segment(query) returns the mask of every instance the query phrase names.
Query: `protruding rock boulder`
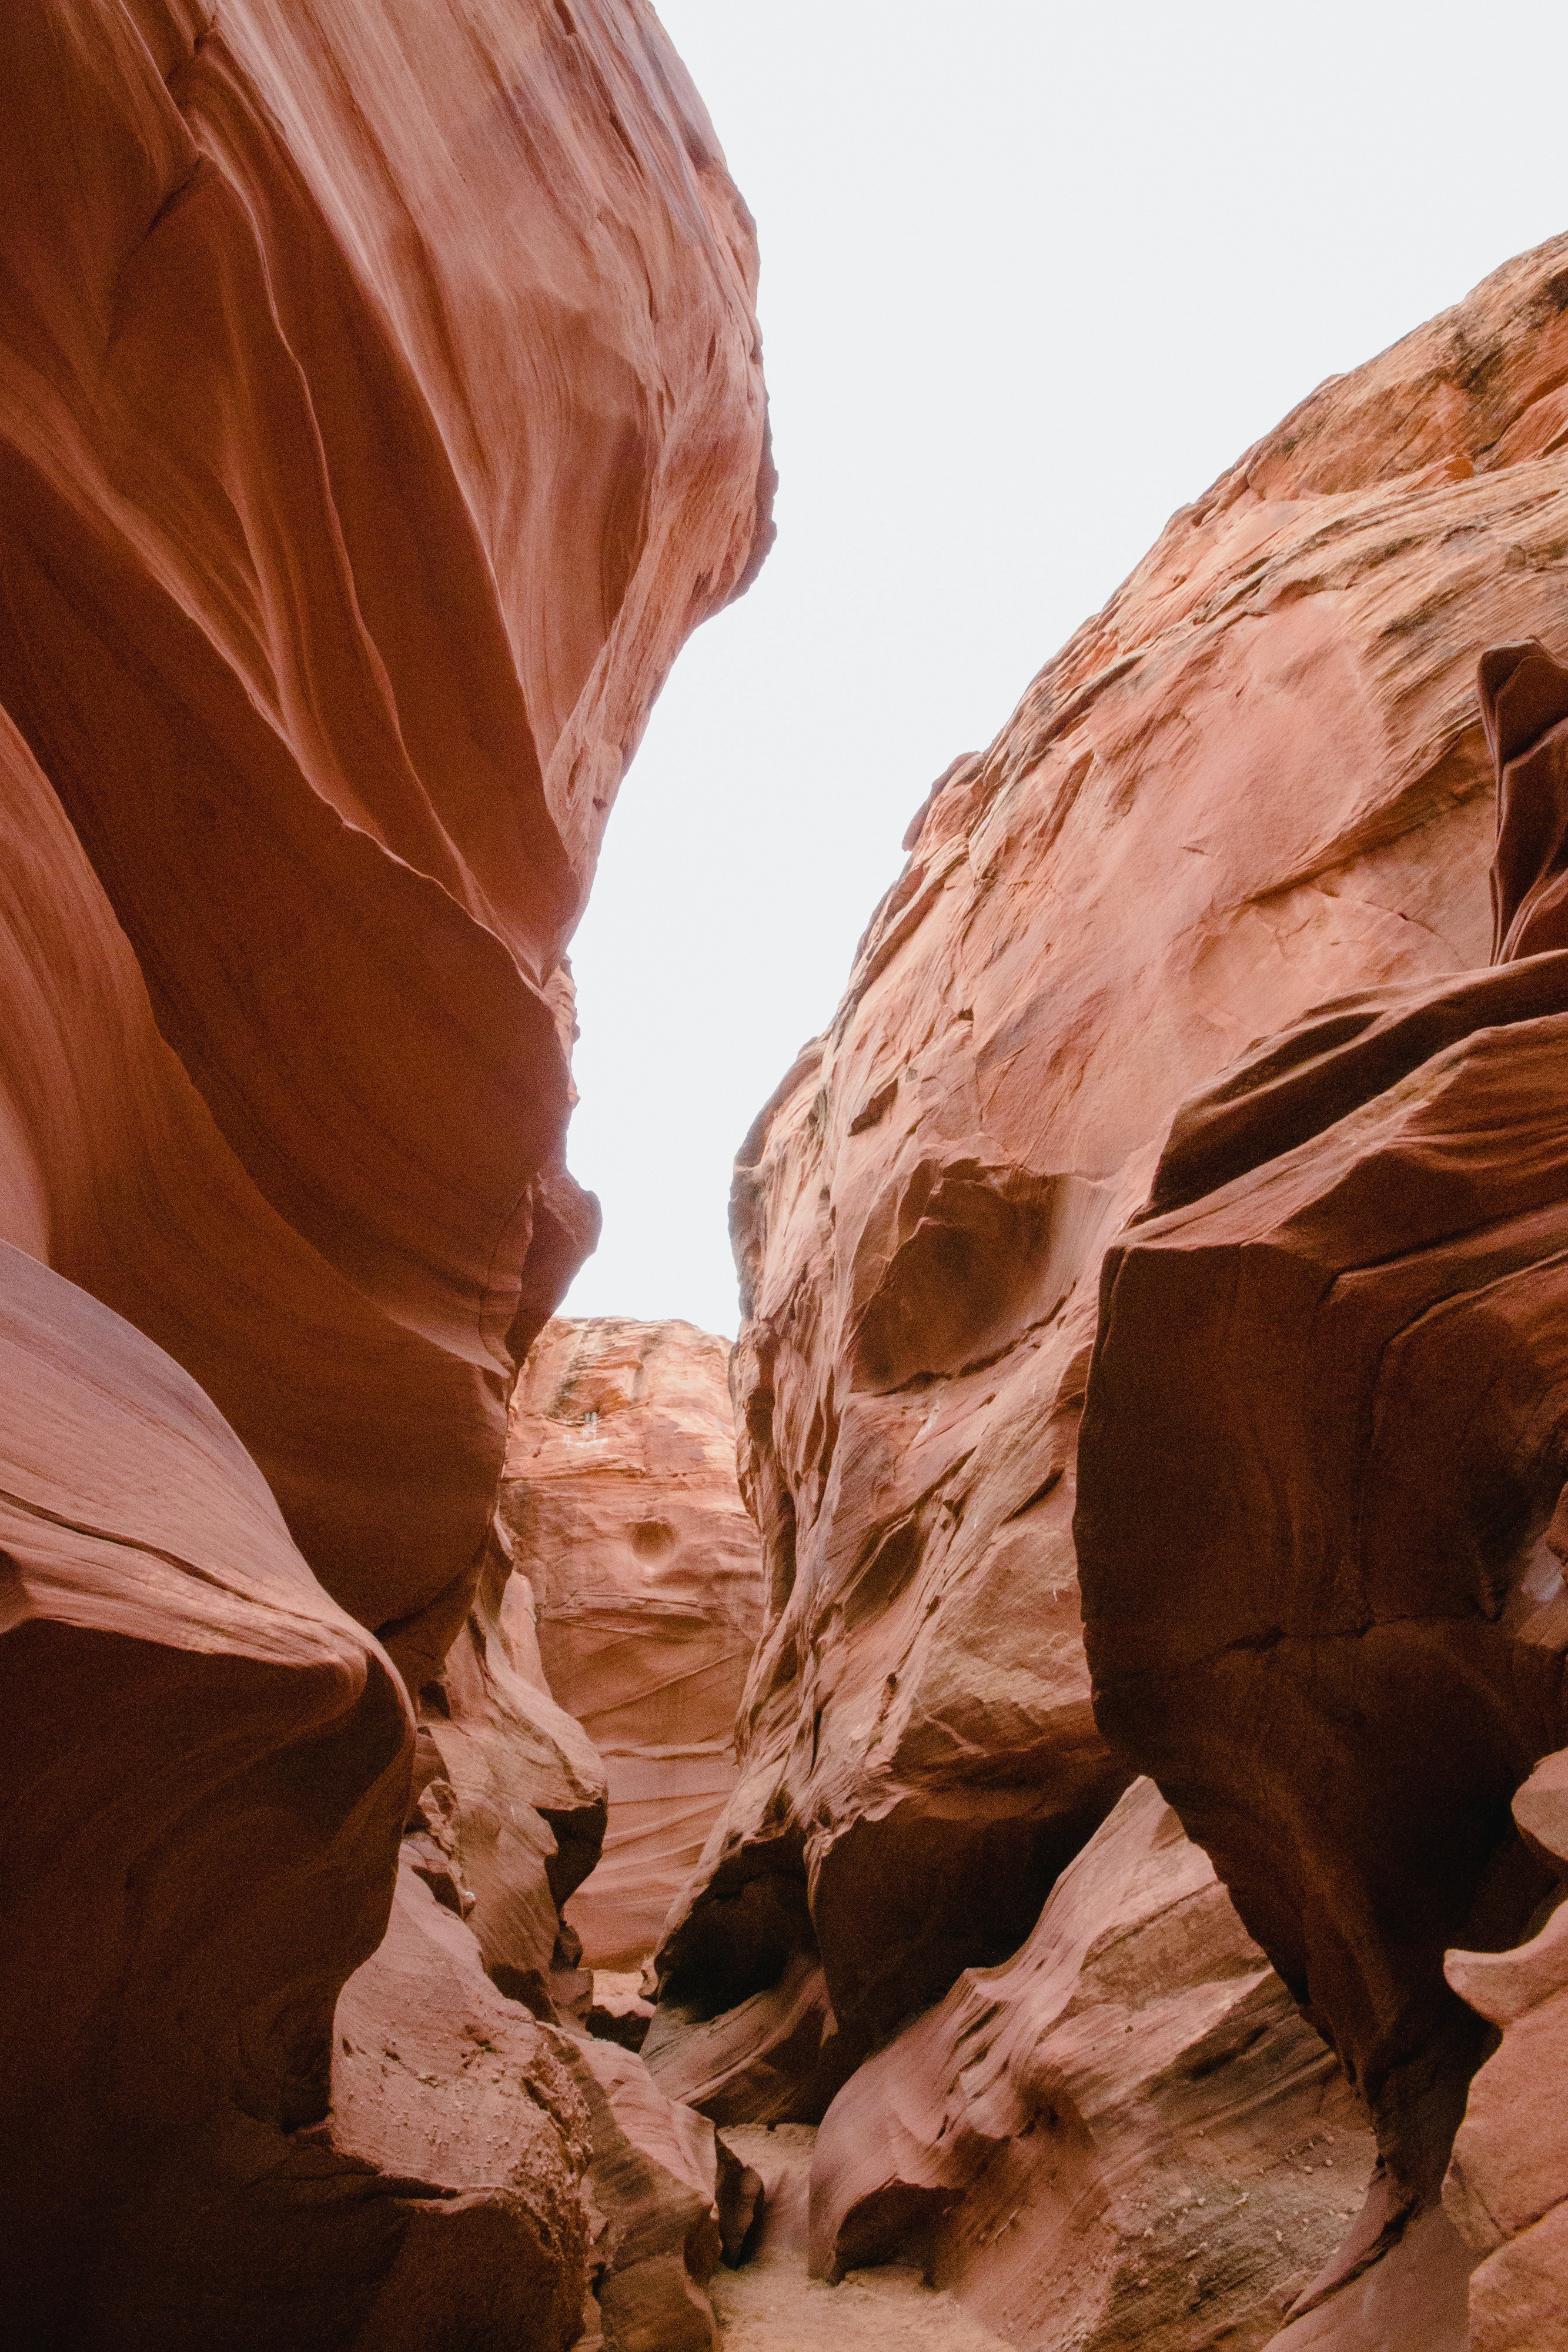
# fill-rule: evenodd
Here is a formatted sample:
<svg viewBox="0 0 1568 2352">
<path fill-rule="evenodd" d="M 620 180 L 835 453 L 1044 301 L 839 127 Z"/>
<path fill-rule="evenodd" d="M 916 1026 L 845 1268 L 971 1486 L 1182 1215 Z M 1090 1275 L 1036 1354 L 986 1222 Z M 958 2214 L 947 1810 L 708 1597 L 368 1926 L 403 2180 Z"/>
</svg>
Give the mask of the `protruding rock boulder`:
<svg viewBox="0 0 1568 2352">
<path fill-rule="evenodd" d="M 497 1991 L 485 1974 L 475 1937 L 415 1874 L 406 1843 L 388 1935 L 345 1987 L 334 2023 L 332 2137 L 339 2151 L 373 2186 L 394 2187 L 366 2208 L 396 2240 L 396 2254 L 354 2345 L 356 2352 L 410 2352 L 443 2341 L 570 2347 L 580 2335 L 590 2250 L 590 2219 L 581 2188 L 594 2151 L 591 2116 L 567 2041 Z"/>
<path fill-rule="evenodd" d="M 1107 1255 L 1080 1460 L 1078 1540 L 1100 1722 L 1151 1770 L 1213 1858 L 1249 1924 L 1368 2099 L 1386 2172 L 1381 2306 L 1343 2341 L 1425 2343 L 1414 2308 L 1400 2317 L 1395 2272 L 1416 2293 L 1435 2261 L 1469 2268 L 1437 2203 L 1444 2173 L 1499 1993 L 1467 2006 L 1444 1979 L 1446 1947 L 1497 1950 L 1526 1933 L 1558 1866 L 1551 1841 L 1515 1832 L 1509 1801 L 1539 1759 L 1568 1739 L 1561 1496 L 1568 1465 L 1568 1115 L 1560 1077 L 1568 1040 L 1568 920 L 1560 910 L 1568 817 L 1568 676 L 1538 644 L 1516 644 L 1482 661 L 1479 706 L 1500 771 L 1494 933 L 1503 961 L 1488 972 L 1342 998 L 1250 1056 L 1178 1114 L 1145 1210 Z M 1535 2146 L 1499 2158 L 1497 2109 L 1532 2036 L 1550 2047 L 1550 2004 L 1494 2066 L 1451 2202 L 1478 2252 L 1523 2227 L 1519 2197 L 1480 2185 L 1552 2159 Z M 1458 1989 L 1529 1980 L 1527 1965 L 1472 1956 L 1451 1964 Z M 1553 1822 L 1549 1777 L 1521 1815 Z M 1419 2226 L 1427 2251 L 1407 2262 L 1399 2242 Z M 1515 2101 L 1511 2130 L 1533 2139 Z"/>
<path fill-rule="evenodd" d="M 587 1984 L 565 1985 L 580 1957 L 574 1937 L 562 1931 L 561 1908 L 600 1859 L 607 1817 L 604 1767 L 581 1725 L 555 1702 L 540 1668 L 530 1587 L 512 1564 L 506 1529 L 497 1523 L 467 1616 L 442 1666 L 417 1694 L 421 1722 L 415 1761 L 416 1837 L 437 1895 L 469 1923 L 478 1939 L 486 1969 L 503 1990 L 549 2016 L 559 2000 L 579 2007 Z"/>
<path fill-rule="evenodd" d="M 609 1810 L 601 1858 L 568 1908 L 588 1967 L 626 1972 L 645 1962 L 697 1862 L 709 1829 L 735 1785 L 735 1725 L 762 1615 L 760 1542 L 737 1491 L 728 1343 L 683 1322 L 644 1323 L 609 1318 L 553 1320 L 536 1343 L 514 1395 L 500 1516 L 534 1597 L 539 1661 L 553 1696 L 584 1727 L 607 1769 Z"/>
<path fill-rule="evenodd" d="M 1137 1781 L 1059 1881 L 1030 1938 L 1000 1969 L 966 1971 L 946 1998 L 858 2070 L 830 2108 L 818 2137 L 811 2181 L 811 2269 L 830 2278 L 868 2263 L 914 2259 L 1008 2342 L 1049 2352 L 1069 2343 L 1088 2352 L 1188 2352 L 1194 2342 L 1260 2345 L 1322 2268 L 1362 2198 L 1375 2152 L 1364 2113 L 1334 2059 L 1243 1928 L 1212 1867 L 1149 1780 Z"/>
</svg>

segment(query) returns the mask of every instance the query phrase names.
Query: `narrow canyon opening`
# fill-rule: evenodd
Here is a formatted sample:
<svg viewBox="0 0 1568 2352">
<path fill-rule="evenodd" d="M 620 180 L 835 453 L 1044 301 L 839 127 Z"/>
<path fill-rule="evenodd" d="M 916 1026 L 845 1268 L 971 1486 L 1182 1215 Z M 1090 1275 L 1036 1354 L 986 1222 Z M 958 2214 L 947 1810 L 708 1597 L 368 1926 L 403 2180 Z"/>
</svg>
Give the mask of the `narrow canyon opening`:
<svg viewBox="0 0 1568 2352">
<path fill-rule="evenodd" d="M 776 488 L 757 312 L 757 231 L 685 68 L 643 0 L 37 0 L 0 24 L 0 1681 L 20 1770 L 0 1871 L 0 2176 L 9 2228 L 0 2347 L 83 2352 L 1564 2352 L 1568 2330 L 1568 236 L 1521 254 L 1381 355 L 1324 383 L 1191 503 L 1030 683 L 996 740 L 909 790 L 904 866 L 868 920 L 833 1018 L 781 1074 L 736 1153 L 731 1212 L 740 1331 L 560 1310 L 601 1220 L 567 1163 L 577 1026 L 569 950 L 621 784 L 682 644 L 759 574 Z"/>
</svg>

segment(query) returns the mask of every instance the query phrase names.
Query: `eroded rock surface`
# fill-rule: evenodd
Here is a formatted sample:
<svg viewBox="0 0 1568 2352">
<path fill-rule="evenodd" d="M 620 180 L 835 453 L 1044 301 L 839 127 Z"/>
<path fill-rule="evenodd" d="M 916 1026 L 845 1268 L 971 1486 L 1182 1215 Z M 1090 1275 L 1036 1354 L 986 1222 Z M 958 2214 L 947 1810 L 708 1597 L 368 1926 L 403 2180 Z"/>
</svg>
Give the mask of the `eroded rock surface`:
<svg viewBox="0 0 1568 2352">
<path fill-rule="evenodd" d="M 819 2113 L 858 2054 L 944 1992 L 963 1967 L 996 1965 L 1029 1934 L 1049 1886 L 1126 1785 L 1091 1715 L 1071 1538 L 1077 1434 L 1103 1246 L 1144 1198 L 1176 1108 L 1258 1038 L 1349 989 L 1442 979 L 1486 961 L 1493 776 L 1472 686 L 1479 646 L 1560 626 L 1558 565 L 1568 537 L 1568 457 L 1555 448 L 1568 351 L 1568 242 L 1511 262 L 1461 305 L 1354 374 L 1328 383 L 1172 524 L 1127 584 L 1042 673 L 989 751 L 954 763 L 910 828 L 910 863 L 867 930 L 838 1018 L 790 1071 L 741 1151 L 733 1213 L 748 1313 L 736 1356 L 744 1485 L 767 1541 L 770 1616 L 747 1701 L 741 1782 L 708 1846 L 698 1892 L 664 1947 L 665 2006 L 727 2052 L 707 2073 L 747 2095 L 754 2057 L 779 2042 L 783 1987 L 822 1969 L 815 2032 L 793 2032 L 794 2107 L 770 2071 L 766 2112 Z"/>
<path fill-rule="evenodd" d="M 413 1869 L 405 1845 L 388 1935 L 344 1989 L 334 2024 L 332 2137 L 345 2158 L 383 2189 L 378 2219 L 384 2237 L 389 2215 L 404 2221 L 401 2243 L 355 2343 L 357 2352 L 455 2342 L 571 2345 L 581 2325 L 584 2275 L 590 2257 L 590 2217 L 580 2188 L 599 2138 L 569 2042 L 497 1991 L 484 1972 L 475 1938 Z M 322 2245 L 324 2281 L 331 2281 L 330 2246 Z"/>
<path fill-rule="evenodd" d="M 861 2067 L 832 2104 L 819 2133 L 811 2181 L 811 2270 L 831 2278 L 871 2261 L 914 2260 L 1007 2341 L 1051 2352 L 1062 2346 L 1184 2352 L 1197 2341 L 1261 2347 L 1328 2258 L 1361 2199 L 1375 2153 L 1364 2110 L 1331 2054 L 1243 1928 L 1212 1867 L 1149 1780 L 1138 1780 L 1061 1876 L 1025 1946 L 1000 1969 L 966 1971 L 946 1997 Z"/>
<path fill-rule="evenodd" d="M 1512 1811 L 1521 1833 L 1557 1879 L 1540 1931 L 1515 1948 L 1495 1954 L 1453 1951 L 1446 1968 L 1452 1987 L 1501 2033 L 1501 2043 L 1473 2080 L 1444 2193 L 1445 2205 L 1479 2263 L 1471 2283 L 1469 2307 L 1471 2352 L 1548 2352 L 1561 2339 L 1568 2296 L 1568 2145 L 1562 2087 L 1568 2079 L 1568 1917 L 1561 1889 L 1568 1881 L 1568 1753 L 1560 1750 L 1542 1762 L 1514 1796 Z"/>
<path fill-rule="evenodd" d="M 1325 384 L 1171 526 L 1126 585 L 1041 674 L 990 751 L 953 764 L 910 827 L 910 864 L 871 923 L 833 1026 L 804 1050 L 741 1150 L 733 1210 L 747 1316 L 736 1358 L 744 1486 L 767 1541 L 770 1612 L 744 1714 L 741 1779 L 661 1952 L 660 2074 L 726 2117 L 819 2116 L 867 2058 L 972 1970 L 1002 1968 L 1029 1935 L 1051 1885 L 1145 1764 L 1233 1890 L 1245 1927 L 1295 1995 L 1307 1990 L 1299 1945 L 1264 1897 L 1270 1837 L 1309 1856 L 1334 1842 L 1399 1858 L 1378 1895 L 1336 1926 L 1316 1977 L 1362 1980 L 1364 2033 L 1313 1994 L 1312 2013 L 1375 2102 L 1385 2159 L 1364 2210 L 1289 2340 L 1430 2351 L 1461 2333 L 1467 2249 L 1434 2201 L 1481 2031 L 1441 1982 L 1443 1941 L 1507 1941 L 1542 1894 L 1541 1868 L 1507 1843 L 1508 1796 L 1556 1729 L 1553 1664 L 1511 1633 L 1552 1586 L 1554 1560 L 1515 1580 L 1501 1556 L 1551 1515 L 1551 1404 L 1550 1312 L 1511 1339 L 1507 1316 L 1418 1327 L 1442 1404 L 1429 1427 L 1363 1424 L 1354 1362 L 1339 1394 L 1317 1325 L 1256 1368 L 1274 1426 L 1292 1380 L 1316 1479 L 1374 1444 L 1389 1613 L 1435 1546 L 1458 1545 L 1448 1599 L 1427 1631 L 1348 1639 L 1342 1683 L 1306 1694 L 1336 1769 L 1260 1829 L 1243 1793 L 1200 1807 L 1190 1784 L 1289 1783 L 1297 1717 L 1261 1697 L 1290 1678 L 1278 1613 L 1238 1568 L 1216 1592 L 1173 1570 L 1155 1532 L 1221 1455 L 1239 1496 L 1270 1440 L 1251 1419 L 1204 1421 L 1250 1307 L 1193 1276 L 1204 1344 L 1175 1353 L 1155 1312 L 1126 1356 L 1187 1444 L 1142 1462 L 1133 1420 L 1098 1452 L 1096 1507 L 1113 1511 L 1125 1565 L 1116 1675 L 1097 1728 L 1082 1643 L 1073 1538 L 1078 1439 L 1105 1247 L 1145 1200 L 1176 1110 L 1254 1046 L 1332 1000 L 1372 991 L 1372 1012 L 1329 1015 L 1306 1060 L 1362 1059 L 1359 1102 L 1391 1087 L 1367 1221 L 1411 1184 L 1402 1126 L 1476 1134 L 1478 1159 L 1434 1174 L 1431 1244 L 1457 1266 L 1487 1183 L 1544 1222 L 1517 1252 L 1546 1252 L 1557 1181 L 1547 1077 L 1557 1005 L 1544 961 L 1561 845 L 1548 837 L 1503 915 L 1512 966 L 1490 976 L 1494 774 L 1474 669 L 1487 644 L 1562 636 L 1561 564 L 1568 538 L 1568 240 L 1523 257 L 1369 366 Z M 1322 1122 L 1262 1052 L 1253 1076 L 1284 1150 Z M 1508 1458 L 1494 1531 L 1478 1538 L 1454 1498 L 1495 1442 Z M 1334 1512 L 1297 1495 L 1278 1467 L 1268 1512 L 1334 1560 Z M 1134 1684 L 1195 1664 L 1159 1735 L 1134 1725 Z M 1375 1328 L 1370 1304 L 1416 1277 L 1407 1266 L 1363 1284 L 1366 1377 L 1404 1310 Z M 1538 1036 L 1535 1065 L 1511 1091 L 1492 1017 Z M 1223 1706 L 1196 1668 L 1231 1636 L 1233 1601 L 1238 1685 Z M 1232 1133 L 1220 1088 L 1203 1134 L 1222 1161 Z M 1466 1410 L 1475 1365 L 1493 1366 L 1484 1413 Z M 1413 1685 L 1391 1661 L 1402 1643 L 1432 1664 Z M 1219 1559 L 1222 1535 L 1192 1517 L 1192 1543 Z M 1371 1725 L 1381 1712 L 1394 1759 L 1382 1775 Z M 1244 1885 L 1232 1859 L 1252 1841 L 1258 1865 Z M 1407 1075 L 1437 1055 L 1437 1092 Z"/>
<path fill-rule="evenodd" d="M 627 1972 L 647 1959 L 735 1782 L 735 1724 L 761 1618 L 760 1546 L 737 1489 L 727 1341 L 680 1322 L 556 1318 L 537 1341 L 514 1395 L 501 1510 L 517 1565 L 533 1588 L 539 1660 L 551 1692 L 584 1727 L 607 1768 L 609 1808 L 602 1857 L 568 1909 L 588 1967 Z"/>
<path fill-rule="evenodd" d="M 624 764 L 682 637 L 745 581 L 765 541 L 767 467 L 750 226 L 679 63 L 637 0 L 46 0 L 0 18 L 0 114 L 8 177 L 0 257 L 0 1106 L 16 1591 L 2 1643 L 7 1710 L 27 1738 L 30 1802 L 6 1832 L 3 2086 L 13 2326 L 33 2345 L 341 2345 L 356 2339 L 402 2241 L 400 2193 L 323 2145 L 332 2000 L 386 1923 L 414 1733 L 390 1658 L 417 1692 L 477 1611 L 514 1370 L 592 1236 L 593 1210 L 563 1172 L 571 993 L 561 955 Z M 580 2160 L 568 2130 L 537 2157 L 539 2197 L 570 2204 Z M 529 1946 L 497 1871 L 472 1891 L 491 1942 Z M 575 1819 L 564 1743 L 530 1802 Z M 535 2297 L 530 2341 L 555 2341 L 579 2299 Z M 455 2147 L 442 2180 L 468 2196 L 474 2164 Z M 449 2315 L 453 2344 L 507 2340 Z"/>
<path fill-rule="evenodd" d="M 1563 1354 L 1568 1136 L 1560 1077 L 1568 1034 L 1568 920 L 1562 910 L 1563 811 L 1568 808 L 1568 673 L 1531 643 L 1496 649 L 1480 665 L 1480 708 L 1500 771 L 1494 933 L 1502 963 L 1453 982 L 1372 991 L 1329 1004 L 1182 1108 L 1144 1213 L 1108 1255 L 1082 1445 L 1077 1531 L 1101 1722 L 1155 1772 L 1293 1990 L 1333 2041 L 1373 2110 L 1386 2177 L 1381 2238 L 1391 2263 L 1416 2221 L 1434 2242 L 1446 2227 L 1437 2194 L 1484 2043 L 1482 2021 L 1444 1981 L 1445 1947 L 1496 1948 L 1517 1941 L 1553 1882 L 1554 1849 L 1514 1833 L 1509 1801 L 1534 1765 L 1568 1738 L 1559 1503 L 1568 1456 Z M 1550 2007 L 1494 2063 L 1457 2205 L 1479 2252 L 1534 2221 L 1500 2178 L 1553 2168 L 1515 2099 L 1506 2162 L 1497 2142 L 1509 2077 L 1537 2034 L 1536 2084 L 1549 2081 Z"/>
</svg>

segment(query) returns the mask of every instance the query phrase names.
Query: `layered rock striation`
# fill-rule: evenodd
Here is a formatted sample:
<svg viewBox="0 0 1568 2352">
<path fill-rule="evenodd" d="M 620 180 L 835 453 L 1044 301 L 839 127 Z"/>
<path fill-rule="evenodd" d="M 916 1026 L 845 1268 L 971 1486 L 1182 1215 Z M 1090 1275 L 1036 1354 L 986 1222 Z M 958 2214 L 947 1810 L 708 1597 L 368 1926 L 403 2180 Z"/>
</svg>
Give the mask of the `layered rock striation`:
<svg viewBox="0 0 1568 2352">
<path fill-rule="evenodd" d="M 1049 2352 L 1069 2344 L 1099 2352 L 1187 2352 L 1195 2342 L 1261 2345 L 1332 2254 L 1374 2154 L 1364 2113 L 1332 2055 L 1240 1923 L 1210 1864 L 1148 1780 L 1137 1780 L 1058 1881 L 1029 1940 L 998 1969 L 965 1971 L 946 1996 L 861 2067 L 830 2107 L 818 2137 L 811 2183 L 811 2268 L 830 2277 L 867 2263 L 912 2258 L 1007 2341 Z"/>
<path fill-rule="evenodd" d="M 1077 1531 L 1101 1722 L 1156 1772 L 1301 2000 L 1331 2036 L 1374 2114 L 1382 2158 L 1377 2232 L 1354 2253 L 1397 2267 L 1412 2230 L 1438 2238 L 1443 2175 L 1485 2042 L 1485 2021 L 1445 1980 L 1446 1948 L 1512 1945 L 1555 1888 L 1556 1848 L 1515 1832 L 1509 1801 L 1540 1759 L 1568 1741 L 1560 1498 L 1568 1465 L 1561 1339 L 1568 1212 L 1568 1133 L 1559 1081 L 1568 1023 L 1563 835 L 1568 808 L 1568 675 L 1536 643 L 1497 648 L 1480 665 L 1480 709 L 1500 770 L 1494 970 L 1346 996 L 1262 1048 L 1179 1113 L 1145 1210 L 1108 1255 L 1083 1436 Z M 1469 2127 L 1472 2161 L 1458 2210 L 1479 2252 L 1518 2231 L 1518 2208 L 1489 2189 L 1499 2126 Z M 1513 2164 L 1538 2153 L 1536 2130 L 1515 2101 Z M 1457 1964 L 1457 1986 L 1511 1981 L 1474 1958 Z M 1493 2073 L 1490 2105 L 1521 2055 Z"/>
<path fill-rule="evenodd" d="M 6 197 L 0 226 L 0 1288 L 7 1353 L 5 1691 L 34 1763 L 26 1814 L 7 1831 L 1 2141 L 15 2250 L 6 2317 L 33 2344 L 403 2344 L 382 2289 L 418 2235 L 425 2305 L 452 2293 L 447 2341 L 507 2341 L 482 2315 L 480 2245 L 533 2245 L 528 2341 L 568 2342 L 581 2310 L 583 2105 L 520 2011 L 517 2059 L 539 2097 L 422 2169 L 371 2121 L 330 2123 L 333 2002 L 386 1927 L 414 1740 L 409 1705 L 478 1607 L 514 1370 L 591 1237 L 594 1209 L 563 1172 L 571 995 L 562 953 L 625 762 L 682 637 L 745 582 L 765 546 L 768 484 L 750 226 L 684 73 L 640 0 L 45 0 L 0 24 Z"/>
<path fill-rule="evenodd" d="M 1265 1038 L 1350 993 L 1375 992 L 1381 1036 L 1412 1007 L 1455 1000 L 1458 1027 L 1423 1033 L 1417 1061 L 1466 1031 L 1469 975 L 1490 954 L 1494 768 L 1473 680 L 1481 647 L 1536 636 L 1559 644 L 1568 524 L 1568 239 L 1511 262 L 1459 305 L 1352 375 L 1327 383 L 1172 524 L 1128 583 L 1041 673 L 993 746 L 950 767 L 910 826 L 908 865 L 868 928 L 835 1022 L 790 1070 L 740 1151 L 732 1213 L 747 1314 L 735 1360 L 745 1490 L 765 1537 L 770 1609 L 744 1714 L 741 1779 L 662 1951 L 661 2057 L 716 2115 L 818 2117 L 874 2051 L 924 2031 L 963 1973 L 1008 1968 L 1056 1882 L 1145 1764 L 1209 1848 L 1254 1942 L 1300 1994 L 1299 1958 L 1275 1916 L 1232 1878 L 1232 1824 L 1188 1806 L 1183 1772 L 1107 1689 L 1096 1722 L 1082 1639 L 1073 1530 L 1081 1421 L 1105 1248 L 1145 1200 L 1177 1108 Z M 1412 1746 L 1383 1802 L 1372 1735 L 1313 1801 L 1370 1855 L 1406 1835 L 1399 1790 L 1431 1763 L 1460 1858 L 1409 1850 L 1396 1865 L 1428 1991 L 1474 2063 L 1476 2038 L 1434 1974 L 1445 1935 L 1487 1940 L 1470 1895 L 1506 1837 L 1508 1794 L 1545 1733 L 1441 1716 L 1441 1680 L 1400 1705 Z M 1360 2313 L 1336 2338 L 1334 2277 L 1310 2285 L 1301 2342 L 1361 2344 L 1380 2320 L 1367 2262 L 1405 2233 L 1435 2297 L 1398 2342 L 1430 2352 L 1463 2325 L 1464 2251 L 1432 2202 L 1456 2113 L 1448 2059 L 1415 2197 L 1396 2182 L 1387 2104 L 1376 2101 L 1386 2163 L 1338 2274 Z M 1224 1640 L 1225 1609 L 1161 1567 L 1159 1477 L 1130 1420 L 1096 1454 L 1097 1507 L 1122 1510 L 1131 1593 L 1158 1589 L 1162 1613 L 1125 1629 L 1129 1660 Z M 1273 1747 L 1275 1778 L 1290 1777 L 1291 1718 L 1218 1717 L 1196 1680 L 1169 1713 L 1191 1755 Z M 1200 1422 L 1218 1376 L 1207 1347 L 1167 1357 L 1156 1318 L 1139 1356 L 1147 1386 Z M 1456 1391 L 1445 1434 L 1410 1435 L 1409 1468 L 1446 1445 L 1443 1495 L 1486 1442 Z M 1434 1546 L 1454 1534 L 1434 1498 L 1388 1492 L 1389 1575 L 1406 1535 Z M 1543 1881 L 1506 1861 L 1490 1893 L 1498 1937 L 1515 1933 Z M 1371 1996 L 1385 2059 L 1423 2070 L 1391 1982 Z M 1335 1706 L 1354 1727 L 1374 1706 L 1371 1645 Z M 1268 1453 L 1238 1375 L 1231 1454 Z M 1503 1124 L 1528 1159 L 1542 1079 Z M 1526 1003 L 1540 960 L 1482 982 Z M 1314 2000 L 1312 2013 L 1368 2085 L 1354 2041 Z M 917 2140 L 944 2103 L 911 2090 Z M 1245 2340 L 1262 2342 L 1280 2317 L 1258 2306 Z M 1145 1519 L 1113 1500 L 1143 1481 Z"/>
<path fill-rule="evenodd" d="M 630 1972 L 647 1961 L 735 1782 L 734 1727 L 761 1622 L 760 1546 L 737 1487 L 728 1342 L 680 1322 L 649 1324 L 603 1318 L 552 1320 L 536 1343 L 514 1393 L 500 1517 L 534 1599 L 538 1661 L 550 1691 L 588 1732 L 608 1771 L 608 1818 L 601 1858 L 567 1913 L 589 1968 Z"/>
</svg>

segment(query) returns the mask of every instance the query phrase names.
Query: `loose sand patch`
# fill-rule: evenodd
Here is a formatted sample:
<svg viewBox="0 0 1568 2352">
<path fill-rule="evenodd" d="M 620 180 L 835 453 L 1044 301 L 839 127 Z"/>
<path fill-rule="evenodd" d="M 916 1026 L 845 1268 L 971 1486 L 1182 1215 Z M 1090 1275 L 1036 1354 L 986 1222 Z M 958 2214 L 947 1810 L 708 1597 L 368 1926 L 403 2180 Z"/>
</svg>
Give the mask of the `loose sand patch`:
<svg viewBox="0 0 1568 2352">
<path fill-rule="evenodd" d="M 723 2137 L 763 2179 L 769 2200 L 757 2254 L 737 2271 L 721 2269 L 710 2290 L 723 2328 L 725 2352 L 1011 2352 L 1000 2340 L 970 2318 L 948 2295 L 925 2287 L 916 2271 L 899 2265 L 852 2273 L 835 2287 L 807 2275 L 807 2213 L 809 2176 L 815 2130 L 804 2126 L 726 2127 Z"/>
</svg>

